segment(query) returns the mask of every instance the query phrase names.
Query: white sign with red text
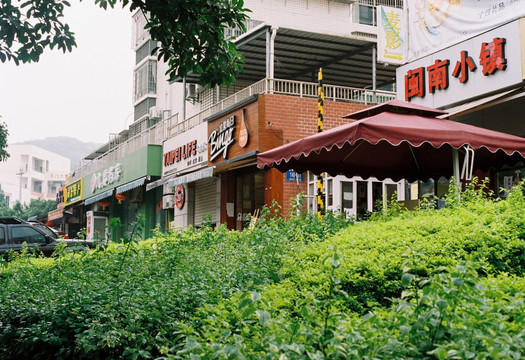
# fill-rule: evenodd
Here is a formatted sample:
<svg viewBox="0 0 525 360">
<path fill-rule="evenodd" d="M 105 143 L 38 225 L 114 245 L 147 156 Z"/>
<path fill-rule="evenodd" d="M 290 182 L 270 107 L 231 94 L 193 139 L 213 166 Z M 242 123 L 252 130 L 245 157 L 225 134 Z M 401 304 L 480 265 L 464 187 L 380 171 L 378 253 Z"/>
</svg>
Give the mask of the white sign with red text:
<svg viewBox="0 0 525 360">
<path fill-rule="evenodd" d="M 521 83 L 523 79 L 520 37 L 520 21 L 515 21 L 487 32 L 434 54 L 412 62 L 400 67 L 396 70 L 397 90 L 397 98 L 414 103 L 434 108 L 441 108 Z"/>
<path fill-rule="evenodd" d="M 184 132 L 165 141 L 163 145 L 162 174 L 166 176 L 174 173 L 188 170 L 192 168 L 196 168 L 207 165 L 208 157 L 207 132 L 207 123 L 202 123 Z"/>
</svg>

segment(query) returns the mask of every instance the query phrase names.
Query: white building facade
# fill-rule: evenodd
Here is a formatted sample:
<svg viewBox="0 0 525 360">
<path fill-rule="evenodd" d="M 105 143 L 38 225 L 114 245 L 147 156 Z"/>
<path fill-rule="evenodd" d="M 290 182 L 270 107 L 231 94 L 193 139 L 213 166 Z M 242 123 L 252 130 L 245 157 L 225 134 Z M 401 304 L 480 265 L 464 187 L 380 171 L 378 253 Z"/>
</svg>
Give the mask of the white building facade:
<svg viewBox="0 0 525 360">
<path fill-rule="evenodd" d="M 7 151 L 11 156 L 4 162 L 0 162 L 0 187 L 8 199 L 10 208 L 18 201 L 23 204 L 27 204 L 33 199 L 55 200 L 57 195 L 58 189 L 65 185 L 67 175 L 70 173 L 71 163 L 70 159 L 60 155 L 31 144 L 15 144 L 7 146 Z"/>
</svg>

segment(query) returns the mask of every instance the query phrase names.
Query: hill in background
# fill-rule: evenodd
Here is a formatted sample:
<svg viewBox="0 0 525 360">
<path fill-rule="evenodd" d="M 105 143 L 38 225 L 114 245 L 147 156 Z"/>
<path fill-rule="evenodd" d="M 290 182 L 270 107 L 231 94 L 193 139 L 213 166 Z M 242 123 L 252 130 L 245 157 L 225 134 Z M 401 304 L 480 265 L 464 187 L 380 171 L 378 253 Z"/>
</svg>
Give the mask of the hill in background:
<svg viewBox="0 0 525 360">
<path fill-rule="evenodd" d="M 46 150 L 50 151 L 68 158 L 71 160 L 71 171 L 79 167 L 81 163 L 81 159 L 102 145 L 102 143 L 84 142 L 72 137 L 59 136 L 57 137 L 49 137 L 38 140 L 32 140 L 21 142 L 21 144 L 32 144 L 40 147 Z"/>
</svg>

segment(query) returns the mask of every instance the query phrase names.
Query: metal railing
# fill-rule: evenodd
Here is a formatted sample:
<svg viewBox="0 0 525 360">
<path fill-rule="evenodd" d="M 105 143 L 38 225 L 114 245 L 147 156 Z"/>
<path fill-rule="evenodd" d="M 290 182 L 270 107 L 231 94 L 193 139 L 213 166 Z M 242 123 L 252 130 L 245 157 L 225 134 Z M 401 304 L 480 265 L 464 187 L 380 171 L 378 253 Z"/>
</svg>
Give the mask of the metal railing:
<svg viewBox="0 0 525 360">
<path fill-rule="evenodd" d="M 310 98 L 317 98 L 317 83 L 277 79 L 270 79 L 266 78 L 255 83 L 213 105 L 202 110 L 197 114 L 179 122 L 178 113 L 160 121 L 129 139 L 115 146 L 105 153 L 79 168 L 70 174 L 69 182 L 90 174 L 98 170 L 109 166 L 123 156 L 138 150 L 147 145 L 162 145 L 164 141 L 188 130 L 202 123 L 204 119 L 226 109 L 255 94 L 272 94 Z M 371 90 L 330 85 L 323 85 L 325 100 L 373 105 L 389 101 L 396 98 L 395 92 L 378 90 Z"/>
</svg>

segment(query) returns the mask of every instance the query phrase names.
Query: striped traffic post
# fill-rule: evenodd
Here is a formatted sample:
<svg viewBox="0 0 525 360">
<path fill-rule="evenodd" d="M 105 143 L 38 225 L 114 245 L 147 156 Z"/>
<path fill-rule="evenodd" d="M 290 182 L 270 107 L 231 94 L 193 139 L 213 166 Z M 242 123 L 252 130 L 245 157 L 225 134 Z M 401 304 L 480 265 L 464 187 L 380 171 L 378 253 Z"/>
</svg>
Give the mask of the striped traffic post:
<svg viewBox="0 0 525 360">
<path fill-rule="evenodd" d="M 318 125 L 318 133 L 323 132 L 324 110 L 324 96 L 322 78 L 322 69 L 320 67 L 318 77 L 318 117 L 317 121 Z M 317 176 L 317 213 L 320 220 L 325 210 L 324 198 L 323 177 L 323 172 Z"/>
</svg>

